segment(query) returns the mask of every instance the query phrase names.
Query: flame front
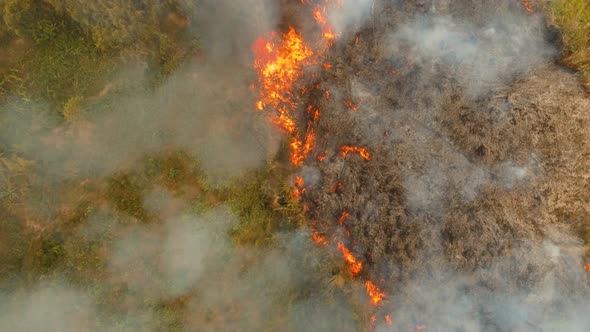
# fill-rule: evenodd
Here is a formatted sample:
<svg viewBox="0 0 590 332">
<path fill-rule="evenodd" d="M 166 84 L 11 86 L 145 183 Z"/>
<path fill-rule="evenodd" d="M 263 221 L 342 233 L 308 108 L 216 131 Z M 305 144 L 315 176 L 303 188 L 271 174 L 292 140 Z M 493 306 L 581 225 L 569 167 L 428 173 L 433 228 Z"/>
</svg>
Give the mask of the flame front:
<svg viewBox="0 0 590 332">
<path fill-rule="evenodd" d="M 585 266 L 584 265 L 584 270 L 590 273 L 590 263 L 588 264 Z"/>
<path fill-rule="evenodd" d="M 313 49 L 304 42 L 301 35 L 291 26 L 286 33 L 280 34 L 273 32 L 266 38 L 260 38 L 251 46 L 255 56 L 254 67 L 258 74 L 259 94 L 255 109 L 266 114 L 270 121 L 289 136 L 290 161 L 293 166 L 301 167 L 312 152 L 316 139 L 315 127 L 319 119 L 320 111 L 316 106 L 308 105 L 305 109 L 306 113 L 296 115 L 305 108 L 300 107 L 295 91 L 300 91 L 301 96 L 308 93 L 313 89 L 319 89 L 319 85 L 296 87 L 297 83 L 303 75 L 306 66 L 317 65 L 325 70 L 332 70 L 332 64 L 320 60 L 322 56 L 338 37 L 329 22 L 327 12 L 330 7 L 343 7 L 342 0 L 299 0 L 304 5 L 311 5 L 310 14 L 321 29 L 321 43 Z M 337 247 L 342 255 L 353 278 L 363 271 L 363 263 L 341 242 L 337 242 Z M 365 283 L 366 290 L 372 304 L 376 307 L 382 302 L 386 294 L 368 279 Z M 367 161 L 372 157 L 366 148 L 354 146 L 341 146 L 340 155 L 345 158 L 351 153 L 357 153 Z M 314 222 L 310 222 L 311 238 L 318 246 L 325 246 L 330 243 L 324 234 L 317 231 Z M 306 191 L 304 180 L 301 176 L 296 176 L 293 189 L 293 198 L 299 201 Z M 350 214 L 344 209 L 338 221 L 345 235 L 350 236 L 350 232 L 343 226 Z M 347 99 L 343 105 L 353 111 L 358 111 L 358 105 Z M 318 161 L 326 160 L 327 150 L 316 154 Z M 344 186 L 340 182 L 334 187 L 333 193 L 339 192 Z M 325 90 L 325 99 L 332 99 L 330 91 Z M 387 323 L 391 325 L 391 316 L 383 316 Z M 371 320 L 372 324 L 376 323 L 377 315 L 372 315 Z M 358 44 L 358 34 L 355 39 L 355 44 Z"/>
<path fill-rule="evenodd" d="M 312 63 L 311 59 L 314 54 L 310 47 L 305 44 L 301 36 L 294 28 L 290 27 L 288 32 L 283 35 L 282 41 L 278 48 L 272 40 L 262 39 L 257 40 L 253 46 L 253 50 L 256 56 L 254 67 L 258 71 L 260 88 L 259 99 L 256 103 L 256 108 L 260 111 L 269 110 L 269 120 L 291 136 L 291 163 L 296 166 L 301 166 L 311 150 L 315 136 L 313 129 L 309 125 L 303 139 L 299 133 L 294 114 L 298 105 L 296 99 L 292 93 L 296 82 L 303 75 L 303 66 Z M 276 40 L 276 34 L 272 33 L 271 37 Z"/>
</svg>

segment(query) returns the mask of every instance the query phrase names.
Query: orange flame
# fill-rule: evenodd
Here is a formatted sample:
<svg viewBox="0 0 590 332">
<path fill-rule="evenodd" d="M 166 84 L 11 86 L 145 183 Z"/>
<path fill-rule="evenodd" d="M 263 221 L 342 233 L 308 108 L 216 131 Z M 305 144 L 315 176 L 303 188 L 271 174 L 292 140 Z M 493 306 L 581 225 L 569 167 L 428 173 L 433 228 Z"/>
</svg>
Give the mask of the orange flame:
<svg viewBox="0 0 590 332">
<path fill-rule="evenodd" d="M 521 0 L 521 2 L 524 6 L 527 11 L 531 13 L 535 12 L 534 11 L 534 9 L 531 3 L 530 3 L 526 0 Z"/>
<path fill-rule="evenodd" d="M 302 177 L 300 176 L 296 176 L 295 182 L 295 186 L 293 189 L 293 197 L 295 200 L 299 200 L 301 196 L 305 193 L 306 189 L 304 187 L 304 181 Z"/>
<path fill-rule="evenodd" d="M 385 317 L 386 322 L 388 325 L 392 325 L 393 324 L 392 321 L 391 317 L 388 313 Z"/>
<path fill-rule="evenodd" d="M 590 263 L 588 264 L 585 266 L 584 265 L 584 270 L 590 273 Z"/>
<path fill-rule="evenodd" d="M 375 306 L 379 305 L 382 301 L 386 294 L 382 291 L 373 283 L 369 280 L 368 279 L 365 283 L 367 293 L 371 299 L 371 303 Z"/>
<path fill-rule="evenodd" d="M 350 100 L 346 100 L 344 103 L 345 106 L 349 109 L 353 111 L 357 111 L 358 110 L 358 106 L 351 101 Z"/>
<path fill-rule="evenodd" d="M 349 249 L 344 246 L 341 242 L 338 242 L 338 248 L 342 253 L 345 260 L 349 266 L 349 270 L 352 275 L 355 276 L 359 274 L 362 270 L 363 266 L 361 262 L 356 259 L 349 250 Z"/>
<path fill-rule="evenodd" d="M 346 158 L 348 154 L 352 152 L 356 152 L 360 154 L 360 156 L 366 160 L 370 160 L 371 159 L 370 154 L 365 148 L 353 146 L 342 146 L 341 149 L 341 153 L 342 157 Z"/>
<path fill-rule="evenodd" d="M 296 32 L 294 28 L 290 27 L 288 32 L 283 35 L 283 40 L 278 48 L 271 40 L 260 39 L 255 42 L 252 48 L 256 56 L 254 67 L 258 71 L 260 87 L 260 98 L 256 103 L 256 108 L 261 111 L 269 107 L 276 110 L 269 115 L 270 121 L 291 135 L 291 142 L 290 146 L 292 153 L 291 162 L 296 166 L 301 166 L 310 150 L 315 136 L 312 130 L 308 128 L 304 143 L 299 135 L 293 113 L 297 106 L 295 99 L 292 94 L 295 83 L 303 73 L 302 66 L 310 61 L 313 54 L 312 50 L 303 42 L 301 35 Z"/>
<path fill-rule="evenodd" d="M 338 221 L 339 225 L 342 225 L 346 220 L 349 216 L 349 214 L 345 209 L 342 213 L 342 214 Z"/>
<path fill-rule="evenodd" d="M 316 231 L 312 231 L 311 236 L 313 240 L 316 244 L 320 246 L 324 246 L 327 245 L 327 239 L 323 236 L 321 235 L 317 232 Z"/>
</svg>

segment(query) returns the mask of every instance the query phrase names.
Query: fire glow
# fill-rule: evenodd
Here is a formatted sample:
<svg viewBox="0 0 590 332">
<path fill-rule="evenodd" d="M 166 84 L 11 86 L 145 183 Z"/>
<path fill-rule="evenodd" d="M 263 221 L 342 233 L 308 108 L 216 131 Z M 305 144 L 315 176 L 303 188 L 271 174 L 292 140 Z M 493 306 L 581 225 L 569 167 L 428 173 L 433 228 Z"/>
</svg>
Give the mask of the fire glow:
<svg viewBox="0 0 590 332">
<path fill-rule="evenodd" d="M 348 219 L 349 215 L 349 214 L 345 209 L 342 213 L 342 214 L 338 221 L 339 225 L 343 225 L 344 222 Z"/>
<path fill-rule="evenodd" d="M 365 283 L 366 290 L 369 297 L 373 306 L 378 306 L 383 300 L 385 296 L 385 293 L 377 286 L 369 280 L 368 279 Z"/>
<path fill-rule="evenodd" d="M 261 38 L 256 41 L 252 48 L 256 56 L 254 66 L 258 73 L 259 79 L 259 99 L 256 103 L 256 108 L 260 111 L 268 111 L 269 120 L 291 136 L 291 162 L 296 166 L 301 166 L 311 150 L 315 135 L 309 125 L 303 139 L 297 127 L 294 113 L 298 106 L 295 98 L 292 93 L 295 84 L 302 75 L 304 65 L 311 63 L 311 59 L 314 54 L 310 47 L 305 44 L 301 36 L 294 28 L 290 27 L 288 32 L 284 34 L 279 46 L 275 41 L 277 34 L 273 33 L 270 40 Z"/>
<path fill-rule="evenodd" d="M 341 149 L 341 153 L 340 151 L 341 156 L 345 158 L 351 153 L 358 153 L 360 156 L 366 160 L 370 160 L 371 158 L 369 151 L 366 148 L 354 146 L 342 146 Z"/>
<path fill-rule="evenodd" d="M 363 265 L 341 242 L 338 242 L 338 248 L 341 252 L 343 256 L 349 267 L 349 270 L 352 276 L 356 276 L 357 275 L 362 271 Z"/>
<path fill-rule="evenodd" d="M 528 2 L 530 1 L 525 0 L 521 0 L 521 2 L 524 6 L 525 8 L 529 13 L 533 13 L 534 11 L 534 9 L 531 3 Z"/>
</svg>

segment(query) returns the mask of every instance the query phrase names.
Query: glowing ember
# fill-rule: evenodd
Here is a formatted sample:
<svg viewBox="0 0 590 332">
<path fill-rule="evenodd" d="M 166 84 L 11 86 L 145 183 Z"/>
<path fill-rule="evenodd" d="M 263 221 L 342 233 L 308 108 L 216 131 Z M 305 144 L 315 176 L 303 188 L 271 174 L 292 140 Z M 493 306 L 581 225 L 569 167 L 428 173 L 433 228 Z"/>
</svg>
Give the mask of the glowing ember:
<svg viewBox="0 0 590 332">
<path fill-rule="evenodd" d="M 352 102 L 348 100 L 344 102 L 344 105 L 349 109 L 353 111 L 357 111 L 358 110 L 358 106 L 356 105 Z"/>
<path fill-rule="evenodd" d="M 347 248 L 340 242 L 338 242 L 338 248 L 342 253 L 345 260 L 349 266 L 349 270 L 352 275 L 355 276 L 359 274 L 362 270 L 363 266 L 361 262 L 357 260 Z"/>
<path fill-rule="evenodd" d="M 343 182 L 338 182 L 331 190 L 332 193 L 336 193 L 341 191 L 344 187 L 345 186 L 341 183 Z"/>
<path fill-rule="evenodd" d="M 349 216 L 349 214 L 345 209 L 342 213 L 342 214 L 338 221 L 339 225 L 342 225 L 346 220 Z"/>
<path fill-rule="evenodd" d="M 390 315 L 388 313 L 385 317 L 386 322 L 388 325 L 392 325 L 392 320 Z"/>
<path fill-rule="evenodd" d="M 370 319 L 371 323 L 371 325 L 375 325 L 376 321 L 376 315 L 372 315 Z"/>
<path fill-rule="evenodd" d="M 316 244 L 320 246 L 324 246 L 328 243 L 325 237 L 316 232 L 317 231 L 312 231 L 311 235 L 312 239 Z"/>
<path fill-rule="evenodd" d="M 295 182 L 295 186 L 293 189 L 293 196 L 295 200 L 299 200 L 301 196 L 305 193 L 306 189 L 304 187 L 304 181 L 302 177 L 301 176 L 297 176 Z"/>
<path fill-rule="evenodd" d="M 307 112 L 309 116 L 312 120 L 313 122 L 317 122 L 317 121 L 319 118 L 320 113 L 319 109 L 315 108 L 311 105 L 310 104 L 307 108 Z"/>
<path fill-rule="evenodd" d="M 525 8 L 528 12 L 533 13 L 534 11 L 534 9 L 532 5 L 529 1 L 525 0 L 521 0 L 521 2 L 524 6 Z"/>
<path fill-rule="evenodd" d="M 367 160 L 370 160 L 370 153 L 365 148 L 353 146 L 342 146 L 341 149 L 341 153 L 342 157 L 346 158 L 349 153 L 354 152 L 359 153 L 361 157 Z"/>
<path fill-rule="evenodd" d="M 374 284 L 369 280 L 365 281 L 365 285 L 367 293 L 371 300 L 371 303 L 375 306 L 379 305 L 382 301 L 386 294 L 382 291 Z"/>
<path fill-rule="evenodd" d="M 588 264 L 585 266 L 584 265 L 584 270 L 588 272 L 590 272 L 590 263 Z"/>
</svg>

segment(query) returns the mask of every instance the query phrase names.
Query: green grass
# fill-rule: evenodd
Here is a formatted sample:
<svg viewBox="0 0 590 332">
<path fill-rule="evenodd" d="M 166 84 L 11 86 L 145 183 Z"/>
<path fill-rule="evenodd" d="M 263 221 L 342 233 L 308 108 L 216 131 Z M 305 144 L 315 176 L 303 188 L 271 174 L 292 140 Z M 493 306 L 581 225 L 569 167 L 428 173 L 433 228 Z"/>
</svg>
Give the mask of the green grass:
<svg viewBox="0 0 590 332">
<path fill-rule="evenodd" d="M 223 191 L 225 198 L 232 211 L 238 216 L 239 221 L 231 231 L 232 239 L 238 244 L 244 244 L 260 246 L 272 245 L 274 236 L 281 231 L 293 230 L 303 223 L 304 217 L 299 204 L 292 197 L 287 169 L 274 164 L 262 169 L 253 171 L 240 178 Z"/>
<path fill-rule="evenodd" d="M 92 40 L 88 37 L 77 27 L 63 22 L 57 23 L 51 21 L 43 20 L 38 22 L 33 35 L 34 46 L 27 51 L 21 60 L 18 72 L 23 79 L 27 94 L 47 101 L 60 109 L 70 98 L 79 96 L 88 97 L 95 95 L 103 88 L 110 73 L 113 69 L 115 60 L 107 54 L 102 53 L 96 49 Z"/>
<path fill-rule="evenodd" d="M 563 61 L 568 65 L 580 70 L 584 78 L 584 84 L 590 92 L 590 2 L 587 0 L 557 0 L 552 3 L 551 11 L 553 23 L 561 30 L 566 53 Z"/>
</svg>

